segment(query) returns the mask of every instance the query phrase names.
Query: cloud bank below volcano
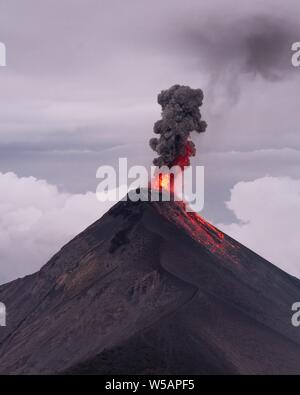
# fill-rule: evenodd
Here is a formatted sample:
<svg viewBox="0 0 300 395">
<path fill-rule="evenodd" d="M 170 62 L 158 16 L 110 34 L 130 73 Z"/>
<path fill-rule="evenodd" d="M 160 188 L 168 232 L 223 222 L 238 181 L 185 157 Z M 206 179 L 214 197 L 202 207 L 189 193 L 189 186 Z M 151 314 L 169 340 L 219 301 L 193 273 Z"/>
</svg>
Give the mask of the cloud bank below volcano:
<svg viewBox="0 0 300 395">
<path fill-rule="evenodd" d="M 275 177 L 264 177 L 248 182 L 239 182 L 231 189 L 231 198 L 227 203 L 227 207 L 232 210 L 239 222 L 228 224 L 218 224 L 217 226 L 223 231 L 238 241 L 290 274 L 300 278 L 299 245 L 300 203 L 300 180 L 286 177 L 277 178 Z"/>
</svg>

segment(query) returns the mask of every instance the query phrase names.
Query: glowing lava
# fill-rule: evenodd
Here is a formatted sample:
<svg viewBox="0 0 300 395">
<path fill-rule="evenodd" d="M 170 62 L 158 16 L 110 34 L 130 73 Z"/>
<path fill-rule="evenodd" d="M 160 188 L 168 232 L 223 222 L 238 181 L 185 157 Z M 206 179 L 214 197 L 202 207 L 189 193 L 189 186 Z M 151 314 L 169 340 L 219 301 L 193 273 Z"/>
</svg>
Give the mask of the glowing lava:
<svg viewBox="0 0 300 395">
<path fill-rule="evenodd" d="M 170 174 L 168 173 L 161 173 L 157 174 L 153 182 L 152 187 L 157 190 L 161 190 L 170 191 L 170 183 L 171 185 L 170 178 Z"/>
<path fill-rule="evenodd" d="M 195 156 L 195 151 L 193 147 L 190 142 L 191 141 L 188 141 L 184 148 L 184 150 L 183 154 L 177 157 L 173 163 L 172 166 L 180 166 L 182 170 L 183 171 L 184 171 L 184 167 L 186 167 L 190 166 L 190 158 L 191 156 Z"/>
<path fill-rule="evenodd" d="M 170 173 L 165 173 L 161 172 L 161 173 L 158 172 L 155 177 L 152 183 L 152 188 L 160 191 L 164 190 L 170 192 L 174 192 L 174 187 L 175 179 L 174 174 Z M 188 142 L 184 148 L 183 154 L 177 157 L 170 167 L 170 170 L 174 166 L 179 166 L 182 172 L 184 171 L 185 167 L 190 166 L 190 157 L 194 155 L 194 151 L 192 147 L 188 140 Z"/>
<path fill-rule="evenodd" d="M 157 190 L 162 190 L 174 192 L 174 174 L 170 173 L 165 173 L 161 172 L 160 174 L 159 171 L 156 175 L 152 184 L 152 188 L 156 189 Z M 182 172 L 185 168 L 186 167 L 190 166 L 190 156 L 194 156 L 194 151 L 191 146 L 188 142 L 184 148 L 184 153 L 176 158 L 176 160 L 171 164 L 170 169 L 174 166 L 179 166 Z"/>
</svg>

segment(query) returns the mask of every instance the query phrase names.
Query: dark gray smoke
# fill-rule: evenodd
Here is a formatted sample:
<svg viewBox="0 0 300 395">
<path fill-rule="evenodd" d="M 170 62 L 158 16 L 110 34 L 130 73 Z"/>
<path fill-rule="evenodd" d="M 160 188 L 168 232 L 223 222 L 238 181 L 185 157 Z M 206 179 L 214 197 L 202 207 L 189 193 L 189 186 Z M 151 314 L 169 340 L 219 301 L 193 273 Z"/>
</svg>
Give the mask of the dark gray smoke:
<svg viewBox="0 0 300 395">
<path fill-rule="evenodd" d="M 203 93 L 201 89 L 192 89 L 187 86 L 174 85 L 170 89 L 162 91 L 158 96 L 158 102 L 162 107 L 162 119 L 157 121 L 154 126 L 154 133 L 159 134 L 159 138 L 152 138 L 149 142 L 150 146 L 159 156 L 153 160 L 153 164 L 160 167 L 164 165 L 170 167 L 174 165 L 189 166 L 189 156 L 194 156 L 196 151 L 194 143 L 189 138 L 192 131 L 200 133 L 205 131 L 207 126 L 206 122 L 201 119 L 201 114 L 199 108 L 202 104 L 203 100 Z"/>
<path fill-rule="evenodd" d="M 287 19 L 283 17 L 279 18 L 272 15 L 266 15 L 238 18 L 231 21 L 223 17 L 207 18 L 209 24 L 188 25 L 178 34 L 181 34 L 180 42 L 186 54 L 198 54 L 198 60 L 195 64 L 196 67 L 205 67 L 211 73 L 217 73 L 223 75 L 228 70 L 237 77 L 243 73 L 253 76 L 260 76 L 267 80 L 280 80 L 288 77 L 294 70 L 290 63 L 291 43 L 298 40 L 299 34 L 299 29 L 297 23 L 293 18 Z"/>
</svg>

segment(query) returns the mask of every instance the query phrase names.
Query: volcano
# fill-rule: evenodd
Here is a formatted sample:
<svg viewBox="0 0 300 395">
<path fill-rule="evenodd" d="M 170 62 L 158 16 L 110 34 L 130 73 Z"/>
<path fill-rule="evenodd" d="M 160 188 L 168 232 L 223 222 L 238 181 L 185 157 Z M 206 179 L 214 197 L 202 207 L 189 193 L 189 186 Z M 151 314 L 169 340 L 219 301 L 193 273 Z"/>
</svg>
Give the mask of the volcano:
<svg viewBox="0 0 300 395">
<path fill-rule="evenodd" d="M 300 299 L 300 281 L 284 272 L 223 233 L 194 213 L 186 213 L 183 202 L 135 202 L 123 200 L 119 202 L 100 219 L 66 245 L 37 273 L 1 286 L 0 299 L 7 306 L 7 326 L 0 329 L 0 374 L 300 374 L 300 330 L 291 325 L 291 305 Z"/>
</svg>

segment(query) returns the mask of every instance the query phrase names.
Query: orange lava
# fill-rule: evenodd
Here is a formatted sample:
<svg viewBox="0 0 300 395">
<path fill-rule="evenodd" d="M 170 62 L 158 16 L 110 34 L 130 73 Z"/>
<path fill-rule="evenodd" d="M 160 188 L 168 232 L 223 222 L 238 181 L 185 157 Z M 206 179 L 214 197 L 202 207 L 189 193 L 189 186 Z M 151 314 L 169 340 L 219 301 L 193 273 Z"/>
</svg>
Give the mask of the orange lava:
<svg viewBox="0 0 300 395">
<path fill-rule="evenodd" d="M 180 166 L 183 171 L 185 166 L 186 167 L 190 166 L 190 157 L 195 155 L 194 154 L 194 153 L 190 146 L 187 144 L 184 149 L 184 151 L 183 155 L 178 156 L 172 165 L 173 166 Z"/>
<path fill-rule="evenodd" d="M 174 175 L 173 175 L 169 173 L 158 173 L 152 182 L 152 188 L 153 188 L 160 191 L 164 190 L 170 192 L 174 192 Z M 194 152 L 188 143 L 186 146 L 184 147 L 183 154 L 177 157 L 174 161 L 169 167 L 171 168 L 174 166 L 180 167 L 183 172 L 185 168 L 186 167 L 190 166 L 190 156 L 194 156 Z"/>
<path fill-rule="evenodd" d="M 170 189 L 170 174 L 166 173 L 165 174 L 161 173 L 159 174 L 158 174 L 154 180 L 153 184 L 153 188 L 158 190 L 162 190 L 163 189 L 167 191 L 171 190 Z"/>
<path fill-rule="evenodd" d="M 168 191 L 169 189 L 170 191 L 170 175 L 168 174 L 161 174 L 159 177 L 159 184 L 160 188 L 162 188 Z"/>
</svg>

